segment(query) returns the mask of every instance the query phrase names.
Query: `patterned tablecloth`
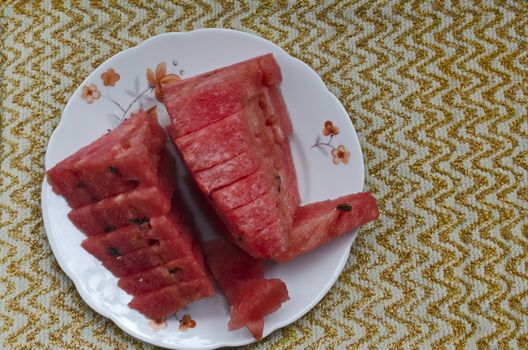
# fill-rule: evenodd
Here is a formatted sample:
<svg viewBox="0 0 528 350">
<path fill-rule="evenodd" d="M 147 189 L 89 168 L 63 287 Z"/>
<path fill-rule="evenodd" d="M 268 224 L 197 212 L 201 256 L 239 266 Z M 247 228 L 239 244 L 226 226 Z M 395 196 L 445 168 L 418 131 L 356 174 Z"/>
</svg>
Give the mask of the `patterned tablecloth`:
<svg viewBox="0 0 528 350">
<path fill-rule="evenodd" d="M 308 315 L 253 346 L 260 349 L 308 348 L 315 349 L 348 348 L 443 348 L 528 349 L 528 163 L 528 3 L 521 1 L 347 1 L 299 3 L 273 2 L 222 3 L 206 1 L 177 4 L 148 1 L 103 5 L 96 1 L 64 4 L 60 1 L 8 1 L 0 4 L 1 85 L 0 270 L 0 349 L 116 348 L 151 348 L 134 339 L 86 306 L 54 259 L 43 229 L 40 205 L 40 191 L 44 173 L 43 160 L 47 142 L 71 93 L 94 68 L 116 53 L 159 33 L 209 27 L 224 27 L 250 32 L 271 40 L 315 69 L 344 105 L 356 127 L 365 155 L 366 185 L 379 199 L 381 218 L 363 228 L 343 273 L 328 295 Z"/>
</svg>

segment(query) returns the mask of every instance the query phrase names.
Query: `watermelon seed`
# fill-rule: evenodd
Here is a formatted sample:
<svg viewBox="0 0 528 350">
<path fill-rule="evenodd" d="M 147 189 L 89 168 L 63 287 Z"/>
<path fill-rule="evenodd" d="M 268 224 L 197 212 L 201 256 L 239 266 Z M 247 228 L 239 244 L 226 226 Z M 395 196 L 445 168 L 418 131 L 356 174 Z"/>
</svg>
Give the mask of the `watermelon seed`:
<svg viewBox="0 0 528 350">
<path fill-rule="evenodd" d="M 86 187 L 86 185 L 83 181 L 79 181 L 76 183 L 76 187 L 82 188 Z"/>
<path fill-rule="evenodd" d="M 147 218 L 132 218 L 128 220 L 130 221 L 128 222 L 140 225 L 145 223 L 149 222 L 149 219 Z"/>
<path fill-rule="evenodd" d="M 110 255 L 114 256 L 118 256 L 120 255 L 118 249 L 114 247 L 110 247 L 108 250 L 110 254 Z"/>
<path fill-rule="evenodd" d="M 119 173 L 118 168 L 113 166 L 109 166 L 109 171 L 114 174 L 118 174 Z"/>
<path fill-rule="evenodd" d="M 169 273 L 174 274 L 181 271 L 183 270 L 177 267 L 174 268 L 170 269 L 169 268 Z"/>
<path fill-rule="evenodd" d="M 104 229 L 104 233 L 108 233 L 115 230 L 116 228 L 115 226 L 107 225 L 109 226 L 105 226 Z"/>
<path fill-rule="evenodd" d="M 352 206 L 349 204 L 343 203 L 345 204 L 341 204 L 337 205 L 336 209 L 347 212 L 347 211 L 351 211 L 352 210 Z"/>
<path fill-rule="evenodd" d="M 139 278 L 138 280 L 139 282 L 143 282 L 145 280 L 143 278 Z"/>
<path fill-rule="evenodd" d="M 159 240 L 153 239 L 149 239 L 148 241 L 148 245 L 150 246 L 159 245 Z"/>
<path fill-rule="evenodd" d="M 278 182 L 278 191 L 280 194 L 281 190 L 281 177 L 278 175 L 277 174 L 275 178 Z"/>
</svg>

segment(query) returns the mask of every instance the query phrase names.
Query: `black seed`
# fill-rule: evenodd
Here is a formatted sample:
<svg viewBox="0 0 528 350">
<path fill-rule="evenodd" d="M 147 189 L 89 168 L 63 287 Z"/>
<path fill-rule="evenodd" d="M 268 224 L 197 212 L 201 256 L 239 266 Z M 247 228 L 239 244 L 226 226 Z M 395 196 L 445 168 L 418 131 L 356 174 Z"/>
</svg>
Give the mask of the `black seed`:
<svg viewBox="0 0 528 350">
<path fill-rule="evenodd" d="M 277 179 L 278 183 L 278 191 L 280 194 L 281 190 L 281 181 L 282 181 L 280 176 L 278 175 L 276 175 L 275 178 L 276 181 Z"/>
<path fill-rule="evenodd" d="M 345 204 L 341 204 L 337 205 L 336 209 L 338 210 L 345 211 L 345 212 L 350 211 L 352 210 L 352 206 L 349 204 L 343 203 Z"/>
<path fill-rule="evenodd" d="M 118 249 L 114 247 L 110 247 L 108 251 L 109 251 L 110 255 L 114 256 L 118 256 L 120 255 Z"/>
<path fill-rule="evenodd" d="M 117 167 L 111 166 L 109 166 L 109 171 L 114 174 L 118 174 L 118 172 L 119 172 Z"/>
<path fill-rule="evenodd" d="M 128 222 L 136 224 L 140 225 L 143 224 L 150 222 L 148 218 L 132 218 L 128 220 L 130 221 Z"/>
<path fill-rule="evenodd" d="M 177 267 L 171 269 L 170 269 L 169 268 L 169 273 L 174 274 L 179 272 L 183 270 Z"/>
<path fill-rule="evenodd" d="M 107 233 L 115 230 L 117 228 L 114 226 L 109 225 L 104 227 L 104 232 Z"/>
</svg>

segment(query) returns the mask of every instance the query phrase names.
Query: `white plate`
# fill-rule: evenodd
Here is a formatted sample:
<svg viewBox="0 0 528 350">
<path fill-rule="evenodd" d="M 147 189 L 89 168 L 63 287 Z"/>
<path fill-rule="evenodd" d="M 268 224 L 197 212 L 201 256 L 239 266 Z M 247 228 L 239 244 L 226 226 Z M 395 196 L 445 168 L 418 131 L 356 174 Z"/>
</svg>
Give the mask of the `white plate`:
<svg viewBox="0 0 528 350">
<path fill-rule="evenodd" d="M 96 139 L 116 125 L 124 110 L 132 103 L 127 115 L 132 111 L 157 104 L 162 124 L 167 122 L 166 110 L 154 97 L 153 91 L 149 90 L 146 75 L 147 68 L 155 69 L 159 63 L 166 62 L 167 72 L 177 74 L 184 78 L 270 52 L 274 54 L 283 72 L 282 89 L 294 127 L 294 133 L 290 138 L 303 204 L 362 191 L 364 180 L 363 158 L 357 136 L 348 115 L 337 99 L 329 92 L 317 74 L 304 63 L 290 56 L 279 47 L 264 39 L 250 34 L 224 29 L 205 29 L 186 33 L 168 33 L 154 37 L 138 46 L 115 55 L 92 72 L 73 94 L 64 110 L 60 123 L 50 139 L 45 159 L 46 170 L 78 149 Z M 67 219 L 69 208 L 64 200 L 53 192 L 45 180 L 42 189 L 42 205 L 45 228 L 54 254 L 61 267 L 72 280 L 84 301 L 100 314 L 113 320 L 118 326 L 131 335 L 149 343 L 172 349 L 201 349 L 243 345 L 255 342 L 246 328 L 228 333 L 229 308 L 221 294 L 192 304 L 176 315 L 187 313 L 197 322 L 196 327 L 183 332 L 179 330 L 179 321 L 173 316 L 167 322 L 166 328 L 155 330 L 144 316 L 126 306 L 131 297 L 116 286 L 117 280 L 93 257 L 82 249 L 80 244 L 84 237 Z M 287 285 L 291 299 L 278 311 L 266 318 L 264 335 L 294 322 L 316 305 L 332 286 L 346 263 L 351 245 L 358 230 L 335 240 L 313 252 L 285 264 L 271 264 L 265 276 L 281 278 Z M 342 144 L 349 154 L 349 164 L 334 164 L 331 148 Z M 82 98 L 82 88 L 93 83 L 102 95 L 91 103 Z M 114 86 L 104 86 L 101 75 L 111 68 L 121 76 Z M 333 137 L 323 135 L 323 125 L 328 120 L 341 131 Z M 193 209 L 193 219 L 201 223 L 201 214 Z M 312 147 L 316 141 L 331 144 Z M 180 181 L 181 190 L 186 192 L 184 182 Z M 192 207 L 192 199 L 187 192 L 186 197 Z M 133 103 L 135 98 L 144 91 L 145 93 Z"/>
</svg>

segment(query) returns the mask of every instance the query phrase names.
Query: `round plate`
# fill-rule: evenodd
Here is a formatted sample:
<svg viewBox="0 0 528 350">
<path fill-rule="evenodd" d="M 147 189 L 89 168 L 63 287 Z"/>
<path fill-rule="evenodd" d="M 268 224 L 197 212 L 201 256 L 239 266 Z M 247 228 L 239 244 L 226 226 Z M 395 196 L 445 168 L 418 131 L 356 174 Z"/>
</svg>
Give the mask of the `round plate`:
<svg viewBox="0 0 528 350">
<path fill-rule="evenodd" d="M 126 50 L 112 57 L 91 73 L 72 95 L 63 113 L 60 123 L 50 139 L 45 159 L 46 169 L 113 128 L 132 111 L 157 105 L 161 124 L 167 124 L 167 111 L 156 99 L 154 90 L 149 87 L 146 75 L 148 67 L 154 71 L 165 64 L 167 74 L 175 74 L 184 78 L 267 53 L 273 53 L 282 70 L 283 80 L 281 87 L 294 127 L 290 140 L 303 204 L 362 191 L 364 180 L 363 159 L 357 135 L 345 110 L 312 69 L 271 42 L 250 34 L 224 29 L 206 29 L 185 33 L 167 33 L 152 38 L 137 47 Z M 52 250 L 61 267 L 72 280 L 84 301 L 102 315 L 109 318 L 130 335 L 152 344 L 173 349 L 202 349 L 250 344 L 255 341 L 245 328 L 231 332 L 227 331 L 229 307 L 221 294 L 192 304 L 167 320 L 165 327 L 155 327 L 141 314 L 127 306 L 132 297 L 117 287 L 117 279 L 79 245 L 84 237 L 67 218 L 69 208 L 64 200 L 53 192 L 45 180 L 42 189 L 42 206 L 45 227 Z M 357 230 L 288 263 L 270 264 L 265 276 L 280 278 L 288 285 L 290 300 L 265 320 L 264 336 L 297 320 L 317 304 L 333 285 L 346 263 Z M 178 319 L 185 313 L 191 315 L 197 326 L 181 332 Z M 194 221 L 200 222 L 200 212 L 193 211 Z M 185 181 L 180 177 L 179 188 L 185 192 Z M 193 197 L 186 197 L 192 207 Z"/>
</svg>

